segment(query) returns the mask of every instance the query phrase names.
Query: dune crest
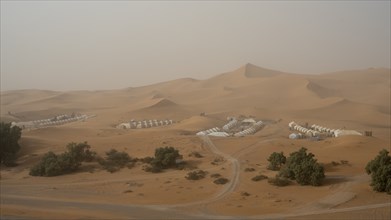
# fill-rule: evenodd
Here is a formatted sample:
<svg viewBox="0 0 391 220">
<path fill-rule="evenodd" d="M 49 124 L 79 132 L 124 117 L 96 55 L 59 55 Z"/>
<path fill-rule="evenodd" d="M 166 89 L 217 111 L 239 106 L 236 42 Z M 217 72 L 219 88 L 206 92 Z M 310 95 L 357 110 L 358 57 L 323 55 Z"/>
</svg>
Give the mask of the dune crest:
<svg viewBox="0 0 391 220">
<path fill-rule="evenodd" d="M 276 76 L 282 74 L 287 74 L 282 72 L 270 69 L 259 67 L 250 63 L 249 63 L 244 66 L 244 75 L 249 78 L 266 77 L 271 77 Z"/>
</svg>

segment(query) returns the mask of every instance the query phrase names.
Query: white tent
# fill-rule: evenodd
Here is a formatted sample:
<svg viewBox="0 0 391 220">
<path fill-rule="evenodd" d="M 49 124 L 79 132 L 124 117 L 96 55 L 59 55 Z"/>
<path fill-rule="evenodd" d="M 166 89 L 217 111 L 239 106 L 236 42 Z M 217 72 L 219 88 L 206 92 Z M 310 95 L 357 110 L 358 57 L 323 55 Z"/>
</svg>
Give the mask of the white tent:
<svg viewBox="0 0 391 220">
<path fill-rule="evenodd" d="M 289 136 L 289 139 L 300 139 L 300 138 L 299 134 L 295 133 L 291 133 Z"/>
<path fill-rule="evenodd" d="M 341 130 L 337 129 L 339 130 L 334 131 L 334 136 L 337 137 L 352 135 L 362 135 L 362 134 L 354 130 Z"/>
<path fill-rule="evenodd" d="M 209 134 L 208 135 L 208 136 L 223 137 L 227 137 L 230 135 L 228 133 L 224 132 L 213 132 Z"/>
</svg>

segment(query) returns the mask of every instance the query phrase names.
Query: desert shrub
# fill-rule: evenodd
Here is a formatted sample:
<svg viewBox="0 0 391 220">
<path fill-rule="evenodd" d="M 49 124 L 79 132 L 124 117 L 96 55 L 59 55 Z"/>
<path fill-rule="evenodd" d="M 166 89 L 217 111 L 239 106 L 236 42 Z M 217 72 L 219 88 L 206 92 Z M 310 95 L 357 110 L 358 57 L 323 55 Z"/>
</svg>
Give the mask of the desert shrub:
<svg viewBox="0 0 391 220">
<path fill-rule="evenodd" d="M 260 181 L 266 179 L 268 179 L 268 177 L 264 175 L 258 175 L 256 176 L 255 176 L 250 180 L 255 181 Z"/>
<path fill-rule="evenodd" d="M 307 153 L 307 148 L 301 148 L 300 150 L 295 152 L 291 153 L 286 162 L 285 166 L 283 166 L 278 175 L 282 177 L 288 178 L 297 181 L 301 185 L 308 185 L 319 186 L 325 177 L 324 173 L 324 169 L 322 165 L 317 162 L 312 153 Z"/>
<path fill-rule="evenodd" d="M 207 172 L 202 170 L 196 170 L 194 171 L 188 172 L 185 178 L 189 180 L 197 180 L 202 179 L 206 176 Z"/>
<path fill-rule="evenodd" d="M 63 174 L 63 166 L 59 160 L 57 155 L 50 151 L 44 155 L 39 163 L 30 169 L 30 175 L 35 176 L 55 176 Z"/>
<path fill-rule="evenodd" d="M 161 172 L 162 170 L 163 169 L 157 166 L 149 165 L 144 167 L 144 171 L 148 172 L 157 173 Z"/>
<path fill-rule="evenodd" d="M 155 157 L 146 157 L 140 160 L 145 163 L 147 163 L 150 165 L 145 166 L 144 169 L 147 172 L 157 173 L 162 171 L 164 169 L 175 167 L 179 169 L 184 169 L 186 164 L 184 161 L 180 160 L 182 157 L 182 155 L 180 155 L 178 150 L 172 147 L 169 147 L 165 146 L 167 147 L 162 147 L 155 149 Z"/>
<path fill-rule="evenodd" d="M 20 128 L 16 126 L 11 127 L 11 123 L 7 123 L 1 122 L 0 125 L 0 164 L 4 164 L 6 166 L 15 166 L 16 164 L 15 162 L 17 158 L 16 155 L 19 150 L 20 150 L 20 146 L 18 142 L 21 136 L 21 128 Z"/>
<path fill-rule="evenodd" d="M 331 163 L 332 166 L 336 166 L 340 165 L 340 163 L 333 161 Z"/>
<path fill-rule="evenodd" d="M 245 168 L 245 170 L 243 171 L 248 172 L 254 172 L 256 170 L 253 168 Z"/>
<path fill-rule="evenodd" d="M 67 145 L 67 151 L 59 155 L 54 154 L 56 153 L 50 152 L 46 153 L 42 158 L 41 161 L 30 169 L 30 175 L 35 176 L 56 176 L 73 172 L 77 170 L 81 165 L 81 163 L 87 159 L 91 158 L 92 153 L 93 152 L 89 150 L 90 146 L 86 142 L 77 144 L 72 142 Z"/>
<path fill-rule="evenodd" d="M 217 173 L 213 174 L 211 174 L 210 177 L 215 178 L 217 178 L 221 177 L 221 174 Z"/>
<path fill-rule="evenodd" d="M 201 158 L 203 157 L 199 152 L 195 151 L 191 152 L 188 156 L 190 157 Z"/>
<path fill-rule="evenodd" d="M 178 150 L 172 147 L 160 147 L 155 150 L 155 156 L 153 160 L 151 161 L 151 165 L 157 167 L 161 167 L 159 168 L 164 169 L 174 167 L 176 166 L 176 160 L 182 157 L 182 155 L 180 155 Z"/>
<path fill-rule="evenodd" d="M 274 178 L 268 178 L 268 182 L 273 185 L 278 186 L 286 186 L 292 183 L 291 182 L 289 179 L 285 178 L 282 178 L 277 176 Z"/>
<path fill-rule="evenodd" d="M 106 157 L 105 159 L 101 159 L 98 161 L 101 166 L 109 172 L 111 172 L 112 173 L 117 171 L 126 166 L 131 167 L 132 165 L 130 156 L 125 152 L 118 152 L 117 150 L 113 149 L 109 150 L 111 151 L 106 152 Z"/>
<path fill-rule="evenodd" d="M 140 161 L 144 163 L 149 163 L 147 164 L 151 163 L 154 158 L 152 157 L 146 156 L 148 157 L 141 158 Z"/>
<path fill-rule="evenodd" d="M 246 197 L 250 196 L 250 193 L 246 192 L 241 192 L 241 196 L 245 196 Z"/>
<path fill-rule="evenodd" d="M 366 165 L 365 169 L 367 173 L 371 175 L 371 185 L 373 189 L 374 190 L 380 192 L 386 192 L 391 195 L 391 156 L 390 156 L 388 151 L 384 149 L 380 151 L 378 155 Z"/>
<path fill-rule="evenodd" d="M 284 152 L 276 153 L 278 152 L 274 152 L 268 157 L 269 164 L 267 168 L 270 170 L 274 170 L 275 171 L 280 170 L 281 166 L 286 163 L 286 158 L 283 153 Z"/>
<path fill-rule="evenodd" d="M 213 181 L 215 184 L 222 184 L 223 185 L 227 183 L 228 182 L 230 181 L 226 178 L 223 178 L 221 177 Z"/>
<path fill-rule="evenodd" d="M 222 157 L 218 157 L 214 158 L 214 160 L 210 163 L 213 165 L 218 165 L 222 163 L 223 161 L 224 163 L 224 158 Z"/>
</svg>

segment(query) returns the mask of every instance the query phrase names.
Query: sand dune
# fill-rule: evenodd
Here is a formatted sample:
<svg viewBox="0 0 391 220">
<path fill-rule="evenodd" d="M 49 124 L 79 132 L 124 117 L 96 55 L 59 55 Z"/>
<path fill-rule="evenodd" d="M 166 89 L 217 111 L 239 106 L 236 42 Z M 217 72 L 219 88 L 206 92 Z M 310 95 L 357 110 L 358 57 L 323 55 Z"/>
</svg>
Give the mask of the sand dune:
<svg viewBox="0 0 391 220">
<path fill-rule="evenodd" d="M 330 212 L 339 210 L 335 208 L 364 207 L 389 202 L 389 196 L 373 192 L 369 186 L 369 179 L 364 170 L 366 163 L 383 148 L 390 149 L 390 70 L 381 68 L 312 75 L 286 73 L 256 66 L 252 64 L 246 64 L 233 71 L 217 75 L 206 80 L 180 79 L 147 86 L 105 91 L 75 91 L 63 92 L 36 90 L 6 91 L 1 93 L 1 121 L 19 121 L 49 118 L 56 115 L 78 112 L 97 116 L 90 119 L 47 128 L 23 131 L 18 162 L 19 166 L 11 168 L 1 168 L 2 200 L 2 215 L 42 218 L 50 207 L 42 205 L 52 202 L 58 205 L 49 218 L 61 218 L 74 202 L 85 207 L 100 206 L 99 213 L 86 208 L 78 210 L 70 218 L 85 216 L 93 218 L 116 216 L 129 218 L 129 212 L 120 212 L 113 214 L 111 210 L 123 210 L 126 205 L 139 214 L 134 216 L 159 216 L 159 210 L 169 216 L 176 214 L 179 209 L 186 218 L 198 217 L 205 218 L 235 216 L 261 218 L 277 217 L 286 218 L 298 218 L 324 212 L 331 216 L 339 216 Z M 188 170 L 171 170 L 158 174 L 145 173 L 140 165 L 111 174 L 103 170 L 96 164 L 84 164 L 80 172 L 52 178 L 30 177 L 28 171 L 47 151 L 64 152 L 66 143 L 87 141 L 101 156 L 112 148 L 129 153 L 131 157 L 152 156 L 156 147 L 171 146 L 178 148 L 188 163 L 208 172 L 207 178 L 199 181 L 190 181 L 184 178 Z M 266 169 L 268 156 L 273 152 L 282 151 L 287 155 L 303 146 L 307 147 L 326 168 L 326 183 L 320 187 L 305 187 L 295 184 L 282 188 L 272 186 L 265 181 L 255 182 L 250 180 L 254 175 L 262 174 L 272 177 L 277 173 Z M 194 134 L 199 131 L 214 127 L 220 127 L 226 123 L 227 116 L 251 116 L 269 123 L 255 135 L 246 137 L 210 138 L 211 142 L 217 150 L 213 151 L 206 142 Z M 291 132 L 286 126 L 292 120 L 302 123 L 314 123 L 332 128 L 346 128 L 362 132 L 368 130 L 373 131 L 374 137 L 358 136 L 326 139 L 322 141 L 292 140 L 287 138 Z M 175 124 L 144 129 L 117 129 L 115 125 L 132 120 L 171 119 L 179 122 Z M 214 184 L 210 174 L 218 174 L 228 178 L 235 178 L 228 191 L 224 186 Z M 216 165 L 210 163 L 219 156 L 216 152 L 226 155 L 227 159 Z M 362 210 L 351 208 L 348 216 L 354 218 L 359 217 Z M 349 165 L 332 166 L 331 161 L 349 160 Z M 204 156 L 198 159 L 188 155 L 195 150 Z M 254 168 L 254 172 L 247 172 L 245 168 Z M 244 197 L 243 191 L 250 195 Z"/>
</svg>

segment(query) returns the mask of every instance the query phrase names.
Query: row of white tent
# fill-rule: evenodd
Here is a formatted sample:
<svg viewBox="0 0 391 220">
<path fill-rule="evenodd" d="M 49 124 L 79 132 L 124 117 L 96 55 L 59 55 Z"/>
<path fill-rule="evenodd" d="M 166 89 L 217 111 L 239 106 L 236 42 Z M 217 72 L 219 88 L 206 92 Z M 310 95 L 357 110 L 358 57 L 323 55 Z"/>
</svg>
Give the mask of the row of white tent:
<svg viewBox="0 0 391 220">
<path fill-rule="evenodd" d="M 305 128 L 293 121 L 288 124 L 288 125 L 291 130 L 295 130 L 300 132 L 304 134 L 309 137 L 315 137 L 320 135 L 320 133 L 321 132 L 310 129 Z"/>
<path fill-rule="evenodd" d="M 226 132 L 211 132 L 213 133 L 209 133 L 208 136 L 223 137 L 229 137 L 230 135 Z"/>
<path fill-rule="evenodd" d="M 159 120 L 153 119 L 155 120 L 149 120 L 139 121 L 131 120 L 131 122 L 126 123 L 122 123 L 117 126 L 117 128 L 124 129 L 137 129 L 146 128 L 163 126 L 168 125 L 175 123 L 175 121 L 171 120 Z"/>
<path fill-rule="evenodd" d="M 84 115 L 78 115 L 73 117 L 66 115 L 61 115 L 53 118 L 30 121 L 24 122 L 12 122 L 11 125 L 12 127 L 15 126 L 19 127 L 23 129 L 43 128 L 44 127 L 60 125 L 68 123 L 86 119 L 90 116 Z"/>
<path fill-rule="evenodd" d="M 220 129 L 218 127 L 214 127 L 216 128 L 213 128 L 206 130 L 198 132 L 196 135 L 200 136 L 204 135 L 208 135 L 213 133 L 220 132 Z"/>
<path fill-rule="evenodd" d="M 248 128 L 242 131 L 236 133 L 233 135 L 237 137 L 241 136 L 252 135 L 259 131 L 262 127 L 263 126 L 263 122 L 261 121 L 256 122 L 255 124 Z"/>
<path fill-rule="evenodd" d="M 339 129 L 332 129 L 325 127 L 323 127 L 319 125 L 314 124 L 310 126 L 311 128 L 311 129 L 321 132 L 325 132 L 330 134 L 334 134 L 335 131 Z"/>
<path fill-rule="evenodd" d="M 222 127 L 224 131 L 228 131 L 232 128 L 236 126 L 238 124 L 238 120 L 235 118 L 231 118 L 231 120 L 226 124 Z"/>
<path fill-rule="evenodd" d="M 325 127 L 318 125 L 315 124 L 311 125 L 311 128 L 320 132 L 324 132 L 329 134 L 335 137 L 339 137 L 349 135 L 362 135 L 361 133 L 354 130 L 337 129 L 333 129 Z"/>
<path fill-rule="evenodd" d="M 236 126 L 239 122 L 237 119 L 233 118 L 231 118 L 229 122 L 222 127 L 223 131 L 220 131 L 220 128 L 217 127 L 202 131 L 199 132 L 195 135 L 205 135 L 223 137 L 227 137 L 231 135 L 226 132 L 228 131 L 232 128 Z M 257 121 L 259 122 L 256 122 L 250 127 L 242 131 L 236 133 L 233 135 L 237 137 L 242 136 L 250 135 L 254 134 L 261 129 L 263 125 L 264 125 L 262 121 Z"/>
<path fill-rule="evenodd" d="M 309 137 L 314 137 L 318 136 L 322 133 L 325 133 L 329 135 L 329 136 L 338 137 L 349 135 L 362 135 L 362 134 L 354 130 L 334 129 L 332 129 L 314 124 L 309 127 L 312 129 L 308 129 L 299 125 L 293 121 L 288 124 L 288 125 L 291 130 L 295 130 L 300 132 L 304 134 Z"/>
</svg>

